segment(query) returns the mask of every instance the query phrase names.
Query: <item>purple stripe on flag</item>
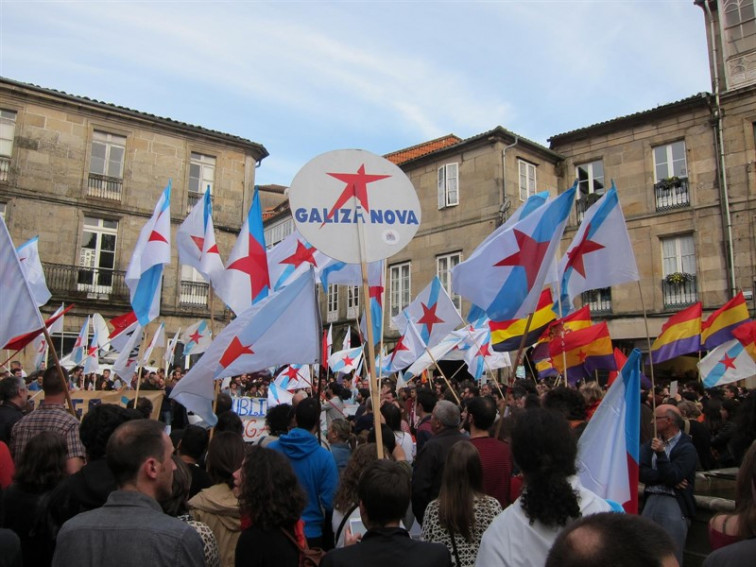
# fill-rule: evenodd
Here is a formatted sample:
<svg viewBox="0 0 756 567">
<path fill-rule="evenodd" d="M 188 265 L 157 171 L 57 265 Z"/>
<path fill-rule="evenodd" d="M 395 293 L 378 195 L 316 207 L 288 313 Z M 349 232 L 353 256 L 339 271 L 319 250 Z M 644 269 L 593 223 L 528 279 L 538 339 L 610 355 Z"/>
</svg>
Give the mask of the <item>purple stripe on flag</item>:
<svg viewBox="0 0 756 567">
<path fill-rule="evenodd" d="M 738 322 L 723 328 L 708 336 L 703 346 L 704 350 L 711 350 L 720 345 L 735 338 L 732 333 L 733 330 L 745 322 L 743 321 L 738 321 Z"/>
<path fill-rule="evenodd" d="M 616 370 L 616 361 L 613 353 L 605 355 L 597 355 L 589 356 L 585 359 L 584 364 L 587 372 L 591 373 L 597 370 Z"/>
<path fill-rule="evenodd" d="M 693 353 L 698 351 L 700 347 L 700 335 L 694 336 L 678 340 L 664 345 L 652 353 L 654 364 L 666 361 L 681 355 Z"/>
</svg>

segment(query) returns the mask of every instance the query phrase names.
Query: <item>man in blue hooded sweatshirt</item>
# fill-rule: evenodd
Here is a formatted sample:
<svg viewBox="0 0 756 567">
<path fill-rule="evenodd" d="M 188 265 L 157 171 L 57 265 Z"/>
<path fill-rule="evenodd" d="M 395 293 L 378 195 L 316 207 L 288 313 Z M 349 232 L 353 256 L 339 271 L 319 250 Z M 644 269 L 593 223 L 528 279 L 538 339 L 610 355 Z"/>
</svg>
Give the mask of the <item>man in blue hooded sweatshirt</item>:
<svg viewBox="0 0 756 567">
<path fill-rule="evenodd" d="M 332 511 L 334 496 L 338 486 L 339 476 L 334 458 L 329 451 L 320 446 L 315 435 L 319 426 L 319 416 L 317 400 L 308 398 L 298 403 L 295 410 L 296 427 L 268 446 L 270 448 L 281 452 L 289 459 L 296 474 L 308 497 L 307 504 L 302 515 L 305 525 L 305 536 L 310 547 L 322 547 L 323 526 L 326 514 Z"/>
</svg>

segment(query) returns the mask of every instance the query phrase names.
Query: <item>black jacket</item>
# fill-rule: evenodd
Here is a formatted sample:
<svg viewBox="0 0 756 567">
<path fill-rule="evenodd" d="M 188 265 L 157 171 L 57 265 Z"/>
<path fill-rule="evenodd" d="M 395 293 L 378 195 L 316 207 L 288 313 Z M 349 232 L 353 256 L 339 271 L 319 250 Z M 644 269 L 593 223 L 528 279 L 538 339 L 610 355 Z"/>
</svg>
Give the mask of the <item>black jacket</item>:
<svg viewBox="0 0 756 567">
<path fill-rule="evenodd" d="M 407 531 L 401 528 L 379 528 L 367 530 L 360 543 L 331 551 L 325 556 L 321 564 L 322 567 L 350 567 L 354 566 L 365 567 L 448 567 L 452 565 L 449 552 L 445 545 L 438 543 L 417 542 L 411 539 Z"/>
<path fill-rule="evenodd" d="M 639 469 L 639 480 L 647 486 L 660 485 L 673 489 L 683 515 L 689 518 L 695 518 L 696 508 L 694 496 L 694 487 L 696 467 L 698 458 L 696 450 L 690 437 L 682 432 L 680 438 L 668 457 L 665 452 L 657 453 L 656 469 L 652 469 L 652 458 L 651 441 L 641 446 Z M 683 480 L 688 480 L 688 487 L 682 490 L 675 488 Z"/>
</svg>

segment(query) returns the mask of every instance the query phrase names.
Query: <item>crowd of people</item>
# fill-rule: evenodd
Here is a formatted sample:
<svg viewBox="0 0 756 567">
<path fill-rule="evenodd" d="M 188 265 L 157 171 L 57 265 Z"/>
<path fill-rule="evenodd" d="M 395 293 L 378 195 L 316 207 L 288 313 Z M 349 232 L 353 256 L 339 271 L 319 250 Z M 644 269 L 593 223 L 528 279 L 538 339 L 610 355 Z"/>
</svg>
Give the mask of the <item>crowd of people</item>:
<svg viewBox="0 0 756 567">
<path fill-rule="evenodd" d="M 697 511 L 693 495 L 697 471 L 718 467 L 738 467 L 735 511 L 713 517 L 709 529 L 712 551 L 706 565 L 751 565 L 756 537 L 756 396 L 734 385 L 706 391 L 693 380 L 670 394 L 668 384 L 641 394 L 640 480 L 646 487 L 641 515 L 622 514 L 620 506 L 591 492 L 580 483 L 576 462 L 579 439 L 605 392 L 595 381 L 576 388 L 547 381 L 517 380 L 513 386 L 438 379 L 398 388 L 387 378 L 380 385 L 380 407 L 374 409 L 368 382 L 350 375 L 317 379 L 315 388 L 296 393 L 292 402 L 271 407 L 266 417 L 266 433 L 246 444 L 240 418 L 230 410 L 230 397 L 266 389 L 249 376 L 233 377 L 218 398 L 218 425 L 212 429 L 189 423 L 185 411 L 166 396 L 183 373 L 177 368 L 166 382 L 162 373 L 146 374 L 141 388 L 166 391 L 159 420 L 148 419 L 152 408 L 94 404 L 80 421 L 65 407 L 66 389 L 115 388 L 117 377 L 84 378 L 77 367 L 69 375 L 55 367 L 25 378 L 16 366 L 0 382 L 0 565 L 205 565 L 214 567 L 327 565 L 388 565 L 483 567 L 491 565 L 610 565 L 682 565 L 687 530 Z M 44 400 L 30 408 L 34 384 L 44 392 Z M 327 427 L 321 431 L 321 412 Z"/>
</svg>

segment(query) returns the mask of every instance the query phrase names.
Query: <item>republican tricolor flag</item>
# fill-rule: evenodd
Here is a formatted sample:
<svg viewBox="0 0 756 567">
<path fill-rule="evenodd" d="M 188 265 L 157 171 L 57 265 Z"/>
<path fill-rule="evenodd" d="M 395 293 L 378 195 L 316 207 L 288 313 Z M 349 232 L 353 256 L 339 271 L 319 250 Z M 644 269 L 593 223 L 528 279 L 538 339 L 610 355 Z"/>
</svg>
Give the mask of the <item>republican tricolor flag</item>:
<svg viewBox="0 0 756 567">
<path fill-rule="evenodd" d="M 733 330 L 742 324 L 750 320 L 743 292 L 742 291 L 720 308 L 713 312 L 701 325 L 701 341 L 702 345 L 705 350 L 710 350 L 734 338 Z"/>
</svg>

